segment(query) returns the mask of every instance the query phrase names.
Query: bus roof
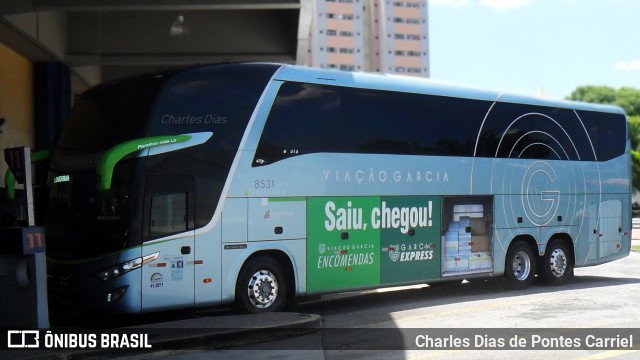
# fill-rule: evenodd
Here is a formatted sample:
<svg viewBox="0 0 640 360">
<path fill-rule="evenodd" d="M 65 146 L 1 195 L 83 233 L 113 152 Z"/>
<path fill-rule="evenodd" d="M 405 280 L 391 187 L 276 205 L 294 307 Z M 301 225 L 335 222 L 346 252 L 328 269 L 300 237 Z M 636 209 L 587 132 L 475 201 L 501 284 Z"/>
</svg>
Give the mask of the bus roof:
<svg viewBox="0 0 640 360">
<path fill-rule="evenodd" d="M 292 65 L 284 65 L 274 76 L 274 80 L 289 81 L 296 81 L 329 85 L 415 93 L 490 101 L 497 101 L 511 103 L 520 103 L 541 106 L 591 111 L 625 114 L 623 109 L 617 106 L 558 100 L 553 100 L 530 96 L 511 94 L 449 84 L 424 78 L 398 75 L 342 71 L 329 69 L 322 69 Z"/>
<path fill-rule="evenodd" d="M 555 100 L 538 97 L 514 94 L 457 85 L 425 78 L 390 74 L 341 71 L 341 70 L 315 68 L 304 66 L 269 63 L 275 67 L 281 66 L 274 75 L 274 80 L 305 82 L 319 84 L 413 93 L 491 101 L 498 101 L 508 103 L 519 103 L 540 106 L 621 114 L 625 115 L 624 110 L 618 106 L 559 100 Z M 134 81 L 138 79 L 161 78 L 188 71 L 205 68 L 217 69 L 221 65 L 230 67 L 239 66 L 251 66 L 251 64 L 268 64 L 266 63 L 221 63 L 215 64 L 201 65 L 170 69 L 163 72 L 116 80 L 97 85 L 93 88 L 98 88 L 122 82 Z"/>
</svg>

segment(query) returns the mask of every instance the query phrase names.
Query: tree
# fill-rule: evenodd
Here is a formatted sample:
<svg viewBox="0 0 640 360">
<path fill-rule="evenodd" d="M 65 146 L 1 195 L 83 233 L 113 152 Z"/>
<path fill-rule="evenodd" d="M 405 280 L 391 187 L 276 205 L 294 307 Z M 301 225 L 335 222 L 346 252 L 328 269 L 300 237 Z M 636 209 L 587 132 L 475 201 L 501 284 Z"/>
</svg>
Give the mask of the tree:
<svg viewBox="0 0 640 360">
<path fill-rule="evenodd" d="M 611 87 L 605 86 L 579 86 L 566 98 L 569 100 L 578 101 L 601 104 L 607 104 L 620 106 L 624 109 L 628 116 L 640 116 L 640 89 L 630 88 L 632 87 L 623 87 L 617 90 Z"/>
<path fill-rule="evenodd" d="M 618 90 L 616 99 L 615 104 L 620 106 L 625 109 L 627 115 L 631 117 L 640 116 L 640 90 L 632 88 L 627 87 L 623 87 Z"/>
<path fill-rule="evenodd" d="M 569 100 L 593 103 L 602 104 L 615 104 L 616 99 L 617 97 L 615 89 L 607 86 L 579 86 L 571 93 L 567 99 Z"/>
<path fill-rule="evenodd" d="M 629 116 L 628 119 L 629 127 L 629 131 L 631 135 L 631 152 L 632 162 L 631 166 L 632 176 L 632 184 L 635 189 L 640 189 L 640 116 Z"/>
<path fill-rule="evenodd" d="M 640 150 L 640 116 L 628 116 L 628 120 L 631 137 L 631 149 L 636 151 Z"/>
<path fill-rule="evenodd" d="M 611 87 L 605 86 L 578 86 L 567 98 L 568 100 L 579 101 L 594 103 L 616 105 L 622 107 L 627 114 L 631 138 L 632 176 L 632 181 L 634 188 L 640 189 L 640 89 L 628 87 L 623 87 L 617 90 Z"/>
</svg>

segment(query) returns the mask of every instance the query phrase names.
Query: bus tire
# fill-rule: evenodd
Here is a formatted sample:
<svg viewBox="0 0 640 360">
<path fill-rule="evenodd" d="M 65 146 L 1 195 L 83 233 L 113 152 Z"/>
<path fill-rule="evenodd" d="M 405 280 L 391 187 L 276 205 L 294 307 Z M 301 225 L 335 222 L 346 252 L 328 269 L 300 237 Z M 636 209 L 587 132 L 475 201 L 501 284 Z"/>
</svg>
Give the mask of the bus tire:
<svg viewBox="0 0 640 360">
<path fill-rule="evenodd" d="M 544 278 L 549 284 L 558 285 L 566 283 L 573 278 L 574 270 L 574 265 L 571 256 L 571 252 L 569 248 L 562 240 L 556 239 L 552 239 L 547 247 L 542 263 L 542 274 Z"/>
<path fill-rule="evenodd" d="M 238 311 L 245 313 L 261 313 L 279 311 L 283 309 L 287 303 L 288 285 L 286 280 L 285 272 L 281 264 L 273 258 L 264 256 L 260 256 L 252 259 L 244 265 L 240 272 L 236 286 L 235 302 L 235 306 Z"/>
<path fill-rule="evenodd" d="M 530 245 L 524 241 L 516 241 L 508 249 L 505 260 L 505 272 L 504 276 L 508 286 L 513 289 L 524 289 L 528 287 L 534 279 L 536 272 L 536 257 Z"/>
</svg>

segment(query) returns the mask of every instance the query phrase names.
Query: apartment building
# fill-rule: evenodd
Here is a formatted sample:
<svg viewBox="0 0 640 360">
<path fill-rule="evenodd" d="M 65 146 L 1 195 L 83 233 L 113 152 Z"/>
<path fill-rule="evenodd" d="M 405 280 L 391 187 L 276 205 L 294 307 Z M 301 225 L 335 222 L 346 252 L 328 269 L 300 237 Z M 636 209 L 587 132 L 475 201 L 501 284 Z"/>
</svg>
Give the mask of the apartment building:
<svg viewBox="0 0 640 360">
<path fill-rule="evenodd" d="M 430 68 L 429 63 L 428 12 L 427 0 L 406 0 L 402 1 L 382 0 L 316 0 L 311 28 L 309 54 L 306 65 L 324 68 L 333 68 L 342 70 L 393 73 L 416 76 L 429 77 Z"/>
</svg>

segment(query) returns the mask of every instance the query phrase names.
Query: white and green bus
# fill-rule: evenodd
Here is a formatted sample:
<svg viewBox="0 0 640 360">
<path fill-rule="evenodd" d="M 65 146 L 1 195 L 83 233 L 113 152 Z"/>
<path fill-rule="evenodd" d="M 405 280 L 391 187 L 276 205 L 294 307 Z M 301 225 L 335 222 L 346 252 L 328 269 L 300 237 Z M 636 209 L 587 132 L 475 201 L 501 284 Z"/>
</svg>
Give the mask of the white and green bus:
<svg viewBox="0 0 640 360">
<path fill-rule="evenodd" d="M 54 304 L 129 313 L 233 303 L 247 312 L 278 311 L 298 296 L 482 277 L 503 277 L 512 287 L 527 287 L 536 275 L 558 285 L 572 279 L 574 267 L 595 265 L 627 256 L 630 250 L 630 144 L 625 113 L 617 107 L 544 100 L 444 85 L 418 78 L 331 71 L 279 64 L 220 64 L 168 72 L 101 84 L 83 94 L 68 119 L 51 161 L 50 202 L 46 232 L 50 299 Z"/>
</svg>

